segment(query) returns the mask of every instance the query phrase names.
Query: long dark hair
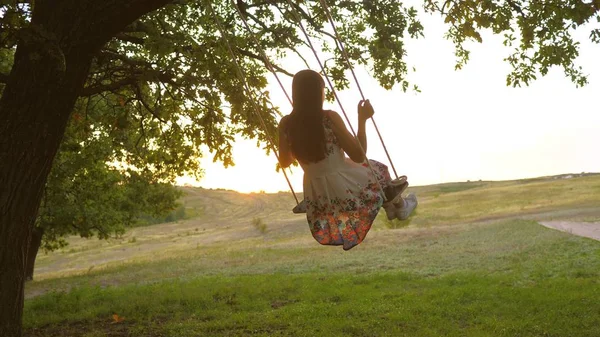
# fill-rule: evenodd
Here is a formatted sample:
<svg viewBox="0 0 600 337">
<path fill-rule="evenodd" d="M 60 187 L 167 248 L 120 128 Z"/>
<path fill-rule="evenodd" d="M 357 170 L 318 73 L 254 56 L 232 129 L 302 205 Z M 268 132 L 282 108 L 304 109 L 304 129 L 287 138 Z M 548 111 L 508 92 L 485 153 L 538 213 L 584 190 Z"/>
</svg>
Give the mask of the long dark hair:
<svg viewBox="0 0 600 337">
<path fill-rule="evenodd" d="M 311 70 L 302 70 L 293 76 L 292 89 L 293 110 L 290 116 L 290 121 L 288 129 L 288 136 L 290 140 L 291 149 L 296 158 L 301 162 L 308 163 L 318 162 L 326 157 L 326 149 L 325 134 L 323 126 L 323 89 L 325 84 L 320 74 Z"/>
</svg>

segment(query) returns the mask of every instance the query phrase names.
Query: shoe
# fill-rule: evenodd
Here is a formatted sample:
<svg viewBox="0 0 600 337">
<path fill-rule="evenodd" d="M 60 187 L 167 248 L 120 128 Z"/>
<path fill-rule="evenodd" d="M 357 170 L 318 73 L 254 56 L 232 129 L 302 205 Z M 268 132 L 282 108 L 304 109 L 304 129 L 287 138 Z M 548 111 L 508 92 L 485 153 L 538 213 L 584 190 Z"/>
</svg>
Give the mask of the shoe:
<svg viewBox="0 0 600 337">
<path fill-rule="evenodd" d="M 293 208 L 293 213 L 297 214 L 306 213 L 307 211 L 306 201 L 304 198 L 302 201 Z"/>
<path fill-rule="evenodd" d="M 402 194 L 406 189 L 409 185 L 406 176 L 402 176 L 398 178 L 391 181 L 387 189 L 390 194 L 386 193 L 386 197 L 388 197 L 388 201 L 390 201 L 394 204 L 399 204 Z"/>
<path fill-rule="evenodd" d="M 391 202 L 388 201 L 382 205 L 386 213 L 388 220 L 392 220 L 396 218 L 396 209 L 395 205 Z"/>
<path fill-rule="evenodd" d="M 387 200 L 382 206 L 386 213 L 388 220 L 392 220 L 396 218 L 396 208 L 395 204 L 399 203 L 402 198 L 401 196 L 408 186 L 407 177 L 403 175 L 391 181 L 385 191 Z"/>
<path fill-rule="evenodd" d="M 400 220 L 404 220 L 408 219 L 415 208 L 417 207 L 418 203 L 417 199 L 415 195 L 411 193 L 405 198 L 404 199 L 404 205 L 396 208 L 396 217 Z"/>
<path fill-rule="evenodd" d="M 395 179 L 390 182 L 390 185 L 395 186 L 401 185 L 407 182 L 407 176 L 405 175 L 403 175 Z"/>
</svg>

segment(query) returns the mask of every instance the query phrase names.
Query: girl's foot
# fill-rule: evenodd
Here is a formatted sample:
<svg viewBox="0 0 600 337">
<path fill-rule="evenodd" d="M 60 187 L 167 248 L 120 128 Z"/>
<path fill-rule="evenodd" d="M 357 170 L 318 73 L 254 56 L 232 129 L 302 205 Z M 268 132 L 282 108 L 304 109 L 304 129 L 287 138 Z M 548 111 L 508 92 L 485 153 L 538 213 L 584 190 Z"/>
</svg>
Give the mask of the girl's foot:
<svg viewBox="0 0 600 337">
<path fill-rule="evenodd" d="M 394 203 L 399 203 L 401 196 L 401 194 L 405 191 L 408 186 L 407 177 L 405 176 L 400 176 L 400 177 L 391 181 L 385 191 L 387 201 Z"/>
<path fill-rule="evenodd" d="M 293 208 L 293 213 L 298 214 L 302 213 L 306 213 L 307 209 L 306 205 L 306 201 L 304 198 L 302 201 Z"/>
<path fill-rule="evenodd" d="M 385 203 L 384 203 L 382 207 L 383 207 L 386 213 L 388 220 L 392 220 L 396 218 L 396 209 L 395 205 L 391 202 L 387 202 Z"/>
<path fill-rule="evenodd" d="M 396 211 L 395 216 L 400 220 L 405 220 L 409 217 L 416 207 L 417 207 L 418 203 L 417 199 L 415 194 L 410 193 L 406 198 L 402 199 L 399 203 L 395 204 L 396 206 Z"/>
</svg>

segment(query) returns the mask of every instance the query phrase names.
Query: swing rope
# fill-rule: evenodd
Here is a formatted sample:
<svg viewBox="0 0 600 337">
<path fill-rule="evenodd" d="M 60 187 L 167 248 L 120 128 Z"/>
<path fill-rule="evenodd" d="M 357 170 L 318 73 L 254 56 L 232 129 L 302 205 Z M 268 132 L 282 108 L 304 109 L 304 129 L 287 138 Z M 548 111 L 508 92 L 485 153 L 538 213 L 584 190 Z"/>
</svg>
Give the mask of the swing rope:
<svg viewBox="0 0 600 337">
<path fill-rule="evenodd" d="M 290 11 L 294 17 L 305 37 L 311 50 L 314 55 L 329 86 L 349 126 L 352 133 L 357 140 L 358 138 L 341 102 L 333 85 L 326 71 L 324 66 L 319 57 L 309 35 L 306 30 L 303 24 L 301 19 L 294 9 L 294 6 L 291 0 L 286 0 L 291 9 Z M 366 156 L 366 152 L 363 147 L 359 140 L 358 144 L 361 151 L 365 158 L 365 161 L 367 165 L 374 177 L 377 177 L 369 161 Z M 387 201 L 386 195 L 378 179 L 375 179 L 376 182 L 384 200 L 384 202 Z"/>
<path fill-rule="evenodd" d="M 347 53 L 344 45 L 343 41 L 338 33 L 337 29 L 330 11 L 328 6 L 326 0 L 320 0 L 326 15 L 331 26 L 334 32 L 334 35 L 339 43 L 340 44 L 336 43 L 342 54 L 350 70 L 358 89 L 361 96 L 364 101 L 366 96 L 364 95 L 361 87 Z M 396 178 L 398 178 L 398 175 L 392 160 L 390 156 L 384 141 L 380 133 L 374 118 L 371 117 L 374 127 L 380 140 L 386 155 L 390 163 Z"/>
<path fill-rule="evenodd" d="M 241 81 L 249 97 L 254 109 L 255 114 L 259 119 L 266 135 L 271 149 L 279 162 L 280 162 L 278 153 L 275 148 L 273 139 L 268 131 L 266 124 L 260 113 L 260 110 L 253 96 L 251 89 L 245 79 L 246 77 L 239 63 L 238 63 L 236 55 L 225 33 L 225 31 L 213 8 L 211 1 L 209 1 L 208 6 L 212 14 L 223 39 L 231 55 L 238 73 L 240 81 Z M 294 190 L 287 174 L 284 168 L 281 168 L 290 189 L 295 199 L 297 205 L 299 205 L 299 201 Z"/>
<path fill-rule="evenodd" d="M 230 0 L 233 6 L 240 17 L 246 29 L 255 43 L 260 53 L 263 60 L 269 71 L 273 74 L 286 97 L 289 103 L 293 106 L 292 100 L 284 86 L 281 81 L 275 69 L 266 54 L 264 50 L 260 45 L 260 43 L 256 36 L 250 27 L 244 15 L 235 0 Z"/>
</svg>

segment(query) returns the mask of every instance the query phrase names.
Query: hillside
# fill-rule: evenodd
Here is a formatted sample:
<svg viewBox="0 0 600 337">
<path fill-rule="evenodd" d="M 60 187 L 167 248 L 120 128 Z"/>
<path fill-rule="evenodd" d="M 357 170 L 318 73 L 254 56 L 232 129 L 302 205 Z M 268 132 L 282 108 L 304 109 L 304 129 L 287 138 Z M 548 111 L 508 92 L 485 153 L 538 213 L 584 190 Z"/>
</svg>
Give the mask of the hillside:
<svg viewBox="0 0 600 337">
<path fill-rule="evenodd" d="M 73 237 L 69 238 L 69 246 L 59 251 L 47 254 L 39 254 L 34 277 L 39 280 L 62 275 L 77 274 L 112 265 L 117 262 L 153 260 L 175 255 L 190 249 L 217 247 L 276 247 L 280 246 L 309 247 L 318 246 L 310 236 L 304 215 L 293 214 L 291 210 L 295 204 L 292 194 L 282 192 L 273 194 L 259 193 L 244 194 L 233 191 L 182 187 L 185 194 L 181 201 L 192 218 L 178 222 L 135 228 L 127 232 L 124 236 L 106 241 Z M 405 222 L 387 221 L 382 210 L 373 228 L 372 233 L 396 227 L 423 228 L 452 226 L 504 218 L 523 218 L 541 220 L 567 219 L 586 221 L 600 221 L 600 174 L 579 176 L 561 176 L 500 182 L 482 181 L 409 187 L 408 191 L 416 193 L 420 203 L 415 215 Z M 255 223 L 264 223 L 265 233 L 255 227 Z M 377 235 L 371 233 L 368 239 Z"/>
<path fill-rule="evenodd" d="M 462 222 L 470 222 L 498 218 L 548 212 L 555 212 L 600 206 L 600 173 L 583 173 L 581 174 L 567 174 L 529 179 L 505 181 L 472 181 L 409 187 L 406 193 L 413 192 L 419 197 L 420 207 L 410 223 L 417 226 L 434 225 L 445 225 Z M 189 214 L 198 214 L 200 218 L 228 220 L 233 219 L 239 220 L 255 217 L 265 217 L 274 222 L 297 219 L 299 215 L 292 214 L 291 210 L 296 204 L 291 192 L 281 192 L 273 194 L 259 193 L 242 194 L 235 191 L 182 187 L 186 195 L 182 200 Z M 302 194 L 298 193 L 298 198 L 302 199 Z"/>
<path fill-rule="evenodd" d="M 407 222 L 388 222 L 382 212 L 364 242 L 348 252 L 336 247 L 318 245 L 310 236 L 304 216 L 290 213 L 294 201 L 289 193 L 267 194 L 242 194 L 230 191 L 184 188 L 186 211 L 195 217 L 179 222 L 135 228 L 122 237 L 104 241 L 69 238 L 70 246 L 60 251 L 40 256 L 33 282 L 26 283 L 25 336 L 267 336 L 330 335 L 417 336 L 600 336 L 599 302 L 594 300 L 600 292 L 600 242 L 547 228 L 539 225 L 577 220 L 584 228 L 600 228 L 600 175 L 564 176 L 513 181 L 455 183 L 410 188 L 421 198 L 417 213 Z M 338 322 L 345 322 L 342 329 L 330 334 Z"/>
</svg>

